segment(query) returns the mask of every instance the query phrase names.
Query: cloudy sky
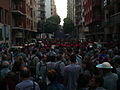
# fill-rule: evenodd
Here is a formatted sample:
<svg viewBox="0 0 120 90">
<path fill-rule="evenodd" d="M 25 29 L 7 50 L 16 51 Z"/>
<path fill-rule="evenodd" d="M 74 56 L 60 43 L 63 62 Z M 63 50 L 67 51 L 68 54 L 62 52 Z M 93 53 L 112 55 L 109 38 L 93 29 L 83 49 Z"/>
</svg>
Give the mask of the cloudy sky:
<svg viewBox="0 0 120 90">
<path fill-rule="evenodd" d="M 67 14 L 67 0 L 55 0 L 56 7 L 57 9 L 57 13 L 61 18 L 61 25 L 63 25 L 63 19 L 66 18 Z"/>
</svg>

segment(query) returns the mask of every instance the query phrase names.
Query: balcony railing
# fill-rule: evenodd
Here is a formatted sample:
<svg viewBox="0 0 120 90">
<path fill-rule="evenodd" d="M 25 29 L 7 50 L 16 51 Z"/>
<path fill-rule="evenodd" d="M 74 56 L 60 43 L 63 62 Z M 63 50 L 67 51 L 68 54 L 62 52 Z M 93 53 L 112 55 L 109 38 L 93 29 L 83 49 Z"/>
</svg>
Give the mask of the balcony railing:
<svg viewBox="0 0 120 90">
<path fill-rule="evenodd" d="M 118 24 L 120 24 L 120 12 L 118 13 L 117 13 L 111 16 L 110 18 L 103 22 L 102 27 L 111 26 Z"/>
<path fill-rule="evenodd" d="M 25 0 L 12 0 L 16 3 L 23 1 Z"/>
<path fill-rule="evenodd" d="M 120 24 L 120 12 L 119 12 L 115 14 L 110 17 L 110 23 L 111 25 Z"/>
<path fill-rule="evenodd" d="M 45 2 L 43 1 L 44 2 L 40 1 L 39 0 L 38 5 L 45 5 Z"/>
<path fill-rule="evenodd" d="M 12 11 L 13 14 L 18 15 L 24 16 L 23 9 L 22 7 L 18 5 L 14 5 Z"/>
</svg>

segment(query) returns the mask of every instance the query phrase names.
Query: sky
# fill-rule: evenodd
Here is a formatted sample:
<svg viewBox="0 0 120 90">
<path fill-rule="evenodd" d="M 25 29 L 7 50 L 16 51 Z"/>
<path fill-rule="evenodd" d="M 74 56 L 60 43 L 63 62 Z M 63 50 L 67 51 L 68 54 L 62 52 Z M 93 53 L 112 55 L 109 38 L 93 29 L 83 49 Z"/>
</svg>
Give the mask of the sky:
<svg viewBox="0 0 120 90">
<path fill-rule="evenodd" d="M 61 19 L 61 23 L 59 24 L 63 25 L 64 22 L 63 21 L 64 17 L 65 19 L 67 15 L 67 0 L 55 0 L 56 7 L 57 9 L 57 13 L 60 17 Z"/>
</svg>

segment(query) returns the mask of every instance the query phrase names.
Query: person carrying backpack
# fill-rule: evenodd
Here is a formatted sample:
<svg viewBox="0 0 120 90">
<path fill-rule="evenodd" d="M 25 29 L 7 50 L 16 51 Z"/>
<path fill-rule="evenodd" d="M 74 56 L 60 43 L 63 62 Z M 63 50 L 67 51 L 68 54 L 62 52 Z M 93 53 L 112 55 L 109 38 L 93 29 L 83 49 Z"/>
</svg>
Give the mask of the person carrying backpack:
<svg viewBox="0 0 120 90">
<path fill-rule="evenodd" d="M 42 60 L 41 61 L 37 63 L 36 71 L 37 81 L 40 86 L 41 86 L 41 90 L 46 90 L 47 85 L 46 82 L 46 77 L 47 71 L 47 67 L 46 60 L 47 62 L 47 57 L 48 56 L 44 55 Z"/>
<path fill-rule="evenodd" d="M 33 50 L 32 52 L 32 56 L 30 58 L 30 68 L 32 75 L 34 75 L 36 78 L 36 68 L 37 64 L 40 60 L 39 59 L 36 55 L 36 50 Z"/>
<path fill-rule="evenodd" d="M 30 80 L 30 70 L 26 67 L 25 67 L 21 70 L 20 75 L 20 77 L 22 81 L 16 85 L 15 90 L 40 90 L 40 88 L 38 84 L 39 83 L 33 82 L 35 81 Z"/>
<path fill-rule="evenodd" d="M 63 72 L 65 65 L 63 61 L 63 59 L 62 55 L 58 55 L 57 57 L 57 61 L 55 65 L 55 69 L 58 75 L 57 76 L 57 81 L 61 83 L 63 83 Z"/>
</svg>

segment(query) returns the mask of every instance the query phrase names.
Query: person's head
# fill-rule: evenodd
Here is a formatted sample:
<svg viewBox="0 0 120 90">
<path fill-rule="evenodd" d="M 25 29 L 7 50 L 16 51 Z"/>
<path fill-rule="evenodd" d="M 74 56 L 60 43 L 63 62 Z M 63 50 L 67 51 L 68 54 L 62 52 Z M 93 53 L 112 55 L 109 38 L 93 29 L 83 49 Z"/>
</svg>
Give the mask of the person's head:
<svg viewBox="0 0 120 90">
<path fill-rule="evenodd" d="M 5 54 L 3 54 L 2 57 L 2 61 L 7 60 L 8 60 L 8 56 Z"/>
<path fill-rule="evenodd" d="M 55 56 L 48 56 L 48 61 L 55 62 L 55 58 L 56 60 Z"/>
<path fill-rule="evenodd" d="M 77 85 L 78 89 L 87 87 L 89 82 L 89 76 L 83 73 L 82 72 L 79 76 L 78 81 L 77 79 L 77 84 L 78 86 Z"/>
<path fill-rule="evenodd" d="M 74 54 L 73 53 L 70 57 L 70 61 L 73 63 L 77 62 L 76 61 L 76 55 Z"/>
<path fill-rule="evenodd" d="M 99 64 L 95 66 L 99 69 L 102 69 L 103 74 L 105 74 L 111 71 L 113 68 L 109 62 L 104 62 L 101 64 Z"/>
<path fill-rule="evenodd" d="M 26 64 L 25 63 L 22 56 L 18 56 L 18 60 L 22 62 L 22 64 Z"/>
<path fill-rule="evenodd" d="M 47 61 L 48 57 L 47 55 L 43 55 L 43 61 Z"/>
<path fill-rule="evenodd" d="M 33 51 L 32 49 L 32 54 L 36 54 L 37 50 L 35 48 Z"/>
<path fill-rule="evenodd" d="M 55 70 L 50 70 L 47 72 L 47 76 L 50 82 L 55 82 L 56 81 L 57 73 Z"/>
<path fill-rule="evenodd" d="M 56 58 L 58 62 L 59 61 L 63 59 L 63 58 L 62 54 L 58 54 Z"/>
<path fill-rule="evenodd" d="M 91 86 L 94 87 L 102 87 L 104 82 L 104 81 L 103 77 L 98 75 L 99 76 L 93 76 L 91 80 Z"/>
<path fill-rule="evenodd" d="M 70 57 L 70 55 L 69 54 L 65 54 L 64 58 L 67 59 L 71 58 Z"/>
<path fill-rule="evenodd" d="M 20 60 L 16 60 L 13 65 L 12 70 L 13 72 L 20 71 L 22 67 L 22 62 Z"/>
<path fill-rule="evenodd" d="M 2 64 L 3 69 L 4 68 L 8 68 L 9 66 L 9 62 L 8 61 L 4 61 Z"/>
<path fill-rule="evenodd" d="M 27 67 L 23 67 L 20 72 L 20 76 L 22 80 L 27 79 L 29 78 L 31 74 L 30 75 L 30 71 Z"/>
</svg>

